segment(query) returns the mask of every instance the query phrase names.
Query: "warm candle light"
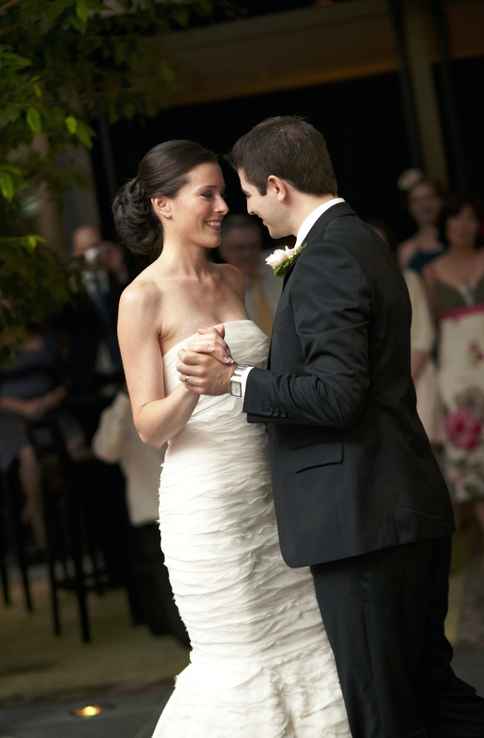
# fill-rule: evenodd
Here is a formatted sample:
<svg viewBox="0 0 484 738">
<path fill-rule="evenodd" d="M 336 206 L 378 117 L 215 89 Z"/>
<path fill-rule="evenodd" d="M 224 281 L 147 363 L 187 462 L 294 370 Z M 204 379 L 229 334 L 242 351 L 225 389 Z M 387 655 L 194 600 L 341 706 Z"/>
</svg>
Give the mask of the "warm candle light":
<svg viewBox="0 0 484 738">
<path fill-rule="evenodd" d="M 104 710 L 98 705 L 88 705 L 78 708 L 72 709 L 71 712 L 75 716 L 88 718 L 97 716 L 101 714 Z"/>
</svg>

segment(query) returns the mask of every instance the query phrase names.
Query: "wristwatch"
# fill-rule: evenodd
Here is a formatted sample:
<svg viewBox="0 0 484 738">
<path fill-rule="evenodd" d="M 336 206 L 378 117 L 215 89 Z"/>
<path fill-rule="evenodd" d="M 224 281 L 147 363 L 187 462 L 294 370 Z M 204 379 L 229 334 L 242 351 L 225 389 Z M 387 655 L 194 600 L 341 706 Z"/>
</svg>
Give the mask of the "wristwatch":
<svg viewBox="0 0 484 738">
<path fill-rule="evenodd" d="M 242 388 L 243 390 L 242 379 L 246 370 L 252 368 L 252 366 L 248 365 L 237 364 L 230 380 L 230 394 L 235 397 L 242 398 Z"/>
</svg>

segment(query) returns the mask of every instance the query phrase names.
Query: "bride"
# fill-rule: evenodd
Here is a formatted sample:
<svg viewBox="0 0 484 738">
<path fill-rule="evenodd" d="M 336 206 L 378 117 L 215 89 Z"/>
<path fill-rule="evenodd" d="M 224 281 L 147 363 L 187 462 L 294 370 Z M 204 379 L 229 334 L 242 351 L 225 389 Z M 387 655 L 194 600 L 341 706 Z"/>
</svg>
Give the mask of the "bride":
<svg viewBox="0 0 484 738">
<path fill-rule="evenodd" d="M 220 362 L 265 366 L 269 340 L 245 314 L 243 277 L 233 266 L 210 263 L 208 253 L 220 244 L 221 223 L 228 210 L 223 198 L 224 180 L 215 155 L 191 141 L 168 141 L 152 148 L 140 162 L 137 176 L 119 190 L 112 208 L 120 239 L 135 252 L 162 254 L 125 289 L 120 302 L 118 334 L 134 420 L 141 440 L 157 447 L 168 443 L 159 493 L 159 508 L 162 545 L 177 606 L 191 638 L 190 665 L 177 677 L 175 689 L 157 724 L 153 738 L 349 738 L 350 734 L 333 655 L 323 628 L 309 569 L 288 569 L 280 553 L 272 501 L 264 426 L 246 422 L 241 399 L 227 395 L 199 397 L 176 373 L 177 351 L 188 346 L 215 356 Z M 198 329 L 222 323 L 231 355 L 227 354 L 224 340 L 198 333 Z"/>
</svg>

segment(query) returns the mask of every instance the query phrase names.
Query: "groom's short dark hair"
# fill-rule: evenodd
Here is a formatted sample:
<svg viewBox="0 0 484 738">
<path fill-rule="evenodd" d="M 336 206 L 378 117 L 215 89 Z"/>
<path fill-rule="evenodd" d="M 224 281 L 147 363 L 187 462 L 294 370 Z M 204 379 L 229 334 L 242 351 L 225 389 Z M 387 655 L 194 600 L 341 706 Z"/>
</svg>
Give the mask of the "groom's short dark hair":
<svg viewBox="0 0 484 738">
<path fill-rule="evenodd" d="M 337 194 L 337 183 L 332 164 L 323 135 L 313 126 L 302 118 L 297 116 L 278 116 L 263 120 L 238 140 L 232 149 L 229 159 L 235 169 L 242 169 L 248 181 L 256 187 L 261 194 L 266 194 L 268 176 L 274 175 L 286 180 L 301 192 L 317 195 L 330 194 Z"/>
</svg>

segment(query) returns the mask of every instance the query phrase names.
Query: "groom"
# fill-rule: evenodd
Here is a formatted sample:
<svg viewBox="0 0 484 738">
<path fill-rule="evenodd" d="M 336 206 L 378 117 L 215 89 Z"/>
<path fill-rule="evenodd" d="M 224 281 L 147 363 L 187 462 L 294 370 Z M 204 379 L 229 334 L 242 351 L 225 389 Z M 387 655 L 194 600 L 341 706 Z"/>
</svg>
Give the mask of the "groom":
<svg viewBox="0 0 484 738">
<path fill-rule="evenodd" d="M 232 161 L 239 175 L 249 212 L 261 218 L 274 238 L 296 234 L 296 250 L 277 270 L 284 272 L 282 293 L 274 323 L 268 369 L 224 365 L 203 354 L 181 351 L 178 372 L 201 394 L 230 393 L 241 396 L 248 421 L 268 424 L 273 489 L 282 553 L 290 567 L 310 566 L 324 625 L 333 649 L 353 738 L 484 738 L 484 701 L 455 676 L 450 666 L 452 650 L 444 634 L 453 518 L 448 492 L 418 417 L 410 369 L 410 304 L 405 284 L 386 245 L 337 194 L 337 185 L 323 136 L 304 120 L 291 116 L 266 119 L 241 138 L 232 149 Z"/>
</svg>

